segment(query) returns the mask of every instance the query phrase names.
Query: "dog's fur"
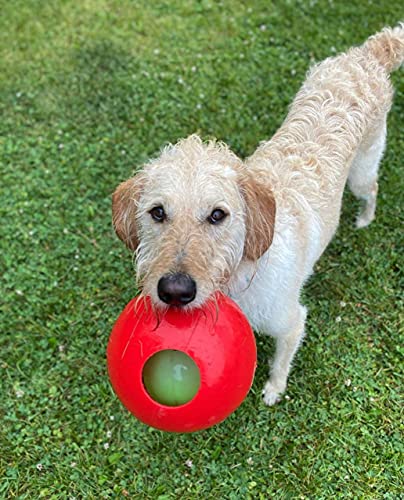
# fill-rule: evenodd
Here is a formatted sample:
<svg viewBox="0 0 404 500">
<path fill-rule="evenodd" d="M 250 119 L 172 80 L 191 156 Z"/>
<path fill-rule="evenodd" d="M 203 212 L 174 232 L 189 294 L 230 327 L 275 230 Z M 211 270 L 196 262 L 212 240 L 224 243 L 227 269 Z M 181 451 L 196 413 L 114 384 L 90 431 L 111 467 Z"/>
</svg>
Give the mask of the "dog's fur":
<svg viewBox="0 0 404 500">
<path fill-rule="evenodd" d="M 365 44 L 314 66 L 296 97 L 282 126 L 270 141 L 262 143 L 251 157 L 243 162 L 223 144 L 215 142 L 204 143 L 195 135 L 164 149 L 158 158 L 145 165 L 141 172 L 118 187 L 113 196 L 113 221 L 117 234 L 136 255 L 139 282 L 143 294 L 150 296 L 157 310 L 168 306 L 159 299 L 157 285 L 161 277 L 174 272 L 188 273 L 196 283 L 196 297 L 185 309 L 200 306 L 218 289 L 231 296 L 243 309 L 255 329 L 276 337 L 276 350 L 269 379 L 263 393 L 265 404 L 273 405 L 285 389 L 292 359 L 304 335 L 306 308 L 299 304 L 300 289 L 312 272 L 314 265 L 335 233 L 339 219 L 343 190 L 347 181 L 354 194 L 364 201 L 364 207 L 357 219 L 357 227 L 365 227 L 375 216 L 378 167 L 385 145 L 387 114 L 391 106 L 393 91 L 388 74 L 401 65 L 404 58 L 404 29 L 402 24 L 395 29 L 386 29 L 367 40 Z M 218 207 L 228 215 L 218 224 L 207 223 L 208 216 Z M 149 212 L 156 206 L 164 207 L 167 219 L 155 223 Z"/>
</svg>

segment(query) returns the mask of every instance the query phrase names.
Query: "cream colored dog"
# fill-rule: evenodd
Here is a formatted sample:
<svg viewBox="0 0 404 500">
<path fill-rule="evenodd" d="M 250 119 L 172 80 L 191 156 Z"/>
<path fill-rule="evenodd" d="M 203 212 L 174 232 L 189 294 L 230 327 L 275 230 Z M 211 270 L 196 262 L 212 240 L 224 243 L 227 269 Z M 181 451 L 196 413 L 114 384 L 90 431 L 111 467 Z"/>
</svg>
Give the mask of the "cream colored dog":
<svg viewBox="0 0 404 500">
<path fill-rule="evenodd" d="M 357 227 L 365 227 L 375 218 L 378 166 L 385 146 L 386 117 L 392 102 L 393 91 L 388 73 L 400 66 L 404 58 L 404 29 L 402 25 L 372 36 L 363 46 L 351 49 L 346 53 L 326 60 L 313 68 L 295 99 L 282 126 L 270 141 L 262 143 L 253 155 L 243 162 L 223 144 L 214 142 L 204 143 L 195 135 L 164 149 L 159 157 L 149 163 L 134 177 L 121 184 L 113 194 L 113 221 L 117 234 L 135 254 L 140 287 L 144 295 L 150 295 L 156 310 L 180 306 L 186 309 L 199 306 L 211 298 L 214 292 L 220 290 L 232 297 L 241 307 L 255 329 L 276 337 L 276 350 L 269 378 L 263 392 L 265 404 L 273 405 L 285 389 L 292 359 L 304 335 L 306 308 L 299 304 L 300 290 L 338 227 L 343 190 L 347 181 L 353 193 L 364 201 L 364 207 L 357 219 Z"/>
</svg>

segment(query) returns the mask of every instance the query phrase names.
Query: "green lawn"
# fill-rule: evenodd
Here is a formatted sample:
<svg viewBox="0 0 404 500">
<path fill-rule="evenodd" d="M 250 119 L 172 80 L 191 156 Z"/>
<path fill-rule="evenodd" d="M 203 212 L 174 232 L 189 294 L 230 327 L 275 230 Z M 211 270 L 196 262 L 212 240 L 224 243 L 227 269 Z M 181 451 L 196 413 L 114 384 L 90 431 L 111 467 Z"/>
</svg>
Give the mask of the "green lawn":
<svg viewBox="0 0 404 500">
<path fill-rule="evenodd" d="M 260 395 L 272 346 L 270 339 L 258 336 L 259 364 L 252 390 L 243 405 L 221 425 L 192 435 L 169 434 L 148 428 L 134 419 L 120 404 L 111 389 L 106 372 L 105 351 L 111 327 L 123 307 L 135 293 L 131 256 L 113 234 L 110 211 L 111 195 L 116 185 L 163 145 L 194 132 L 224 140 L 243 157 L 277 129 L 310 64 L 345 49 L 404 17 L 402 0 L 310 1 L 116 0 L 15 0 L 1 3 L 0 30 L 0 187 L 2 300 L 0 350 L 0 498 L 46 499 L 99 498 L 180 499 L 399 498 L 404 486 L 399 470 L 403 462 L 400 415 L 402 348 L 400 344 L 402 219 L 402 128 L 404 120 L 402 73 L 392 75 L 397 94 L 389 120 L 388 145 L 382 168 L 377 218 L 368 230 L 353 230 L 357 202 L 347 192 L 340 231 L 319 263 L 317 273 L 306 287 L 304 301 L 310 309 L 306 340 L 297 357 L 285 400 L 274 408 L 264 407 Z"/>
</svg>

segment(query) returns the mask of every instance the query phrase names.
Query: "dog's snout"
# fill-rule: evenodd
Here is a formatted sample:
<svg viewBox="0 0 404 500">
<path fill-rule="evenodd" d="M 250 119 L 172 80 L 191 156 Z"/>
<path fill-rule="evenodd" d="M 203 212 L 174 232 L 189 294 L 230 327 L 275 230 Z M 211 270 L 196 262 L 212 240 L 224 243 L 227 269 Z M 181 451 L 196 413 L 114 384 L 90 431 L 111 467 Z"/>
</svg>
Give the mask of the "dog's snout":
<svg viewBox="0 0 404 500">
<path fill-rule="evenodd" d="M 173 306 L 183 306 L 193 301 L 196 295 L 196 284 L 192 277 L 187 274 L 181 273 L 176 273 L 163 276 L 158 283 L 158 295 L 161 300 L 167 304 Z"/>
</svg>

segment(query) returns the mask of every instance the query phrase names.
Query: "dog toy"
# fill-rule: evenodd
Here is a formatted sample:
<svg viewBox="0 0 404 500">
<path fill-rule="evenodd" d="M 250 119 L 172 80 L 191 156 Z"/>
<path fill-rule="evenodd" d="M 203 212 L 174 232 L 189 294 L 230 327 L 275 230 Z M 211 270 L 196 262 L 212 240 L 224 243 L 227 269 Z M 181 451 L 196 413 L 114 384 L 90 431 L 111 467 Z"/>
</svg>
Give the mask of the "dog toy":
<svg viewBox="0 0 404 500">
<path fill-rule="evenodd" d="M 127 305 L 116 322 L 111 333 L 107 349 L 107 365 L 112 386 L 124 406 L 142 422 L 158 429 L 173 432 L 193 432 L 210 427 L 224 420 L 241 404 L 251 387 L 256 366 L 256 346 L 254 336 L 248 321 L 235 303 L 222 294 L 217 294 L 214 300 L 208 302 L 202 307 L 188 311 L 172 308 L 160 313 L 153 310 L 149 297 L 132 299 Z"/>
</svg>

